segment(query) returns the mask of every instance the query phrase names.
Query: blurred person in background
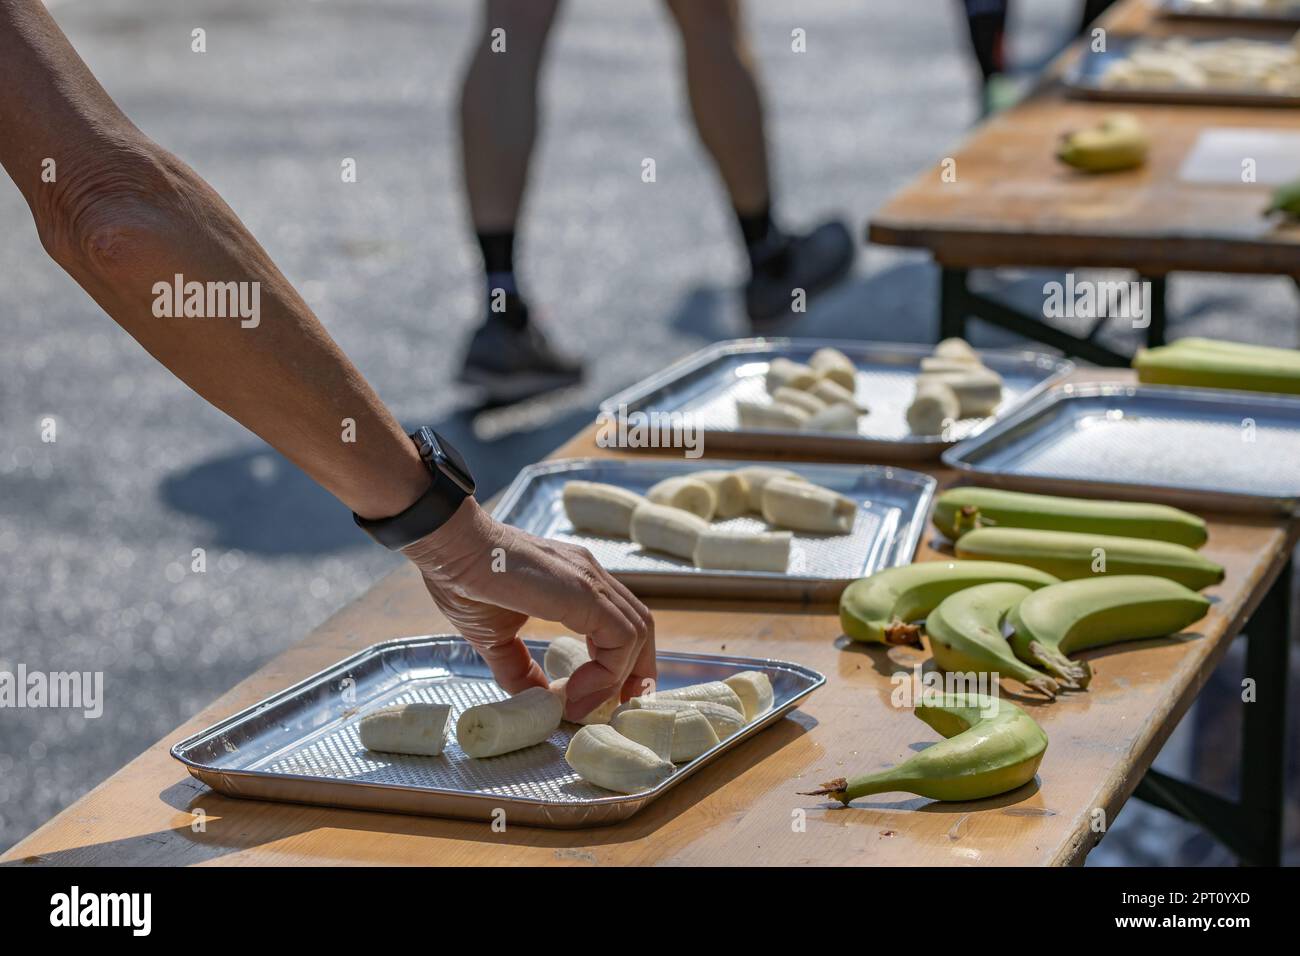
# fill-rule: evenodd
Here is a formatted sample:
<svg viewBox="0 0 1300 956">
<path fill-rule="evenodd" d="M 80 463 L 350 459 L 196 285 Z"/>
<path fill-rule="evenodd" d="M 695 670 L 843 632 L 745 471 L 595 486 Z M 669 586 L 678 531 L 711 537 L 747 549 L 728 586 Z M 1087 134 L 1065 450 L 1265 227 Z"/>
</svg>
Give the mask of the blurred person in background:
<svg viewBox="0 0 1300 956">
<path fill-rule="evenodd" d="M 515 239 L 538 123 L 538 75 L 560 0 L 485 0 L 479 43 L 465 74 L 460 105 L 463 168 L 471 222 L 482 254 L 485 273 L 484 320 L 468 344 L 459 380 L 484 390 L 489 403 L 508 403 L 577 383 L 583 374 L 579 360 L 558 353 L 543 333 L 516 276 Z M 738 0 L 664 0 L 681 37 L 686 86 L 696 129 L 726 188 L 750 267 L 744 293 L 746 311 L 754 323 L 790 314 L 793 289 L 802 289 L 809 298 L 843 278 L 851 266 L 855 248 L 847 227 L 835 219 L 802 234 L 784 230 L 774 214 L 762 105 L 751 54 L 742 27 Z M 504 30 L 505 51 L 494 49 L 493 31 Z"/>
</svg>

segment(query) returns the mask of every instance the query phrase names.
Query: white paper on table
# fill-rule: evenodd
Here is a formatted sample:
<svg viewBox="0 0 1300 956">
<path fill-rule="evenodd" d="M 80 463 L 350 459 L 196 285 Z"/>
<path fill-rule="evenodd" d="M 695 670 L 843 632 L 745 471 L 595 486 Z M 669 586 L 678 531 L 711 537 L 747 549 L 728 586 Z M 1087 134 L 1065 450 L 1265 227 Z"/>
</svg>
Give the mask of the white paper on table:
<svg viewBox="0 0 1300 956">
<path fill-rule="evenodd" d="M 1278 185 L 1300 178 L 1300 133 L 1256 128 L 1210 128 L 1202 131 L 1180 168 L 1179 178 L 1186 182 L 1216 184 L 1242 184 L 1243 160 L 1250 159 L 1255 161 L 1255 183 L 1265 185 Z"/>
</svg>

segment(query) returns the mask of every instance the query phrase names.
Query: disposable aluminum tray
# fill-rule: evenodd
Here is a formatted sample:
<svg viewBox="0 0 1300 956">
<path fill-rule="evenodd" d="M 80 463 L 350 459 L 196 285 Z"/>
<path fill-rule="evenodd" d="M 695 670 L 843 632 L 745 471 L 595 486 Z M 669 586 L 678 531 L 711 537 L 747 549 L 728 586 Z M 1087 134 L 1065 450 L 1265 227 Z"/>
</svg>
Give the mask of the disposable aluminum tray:
<svg viewBox="0 0 1300 956">
<path fill-rule="evenodd" d="M 700 430 L 707 454 L 740 450 L 829 459 L 925 460 L 938 458 L 943 450 L 987 427 L 996 416 L 957 421 L 946 436 L 912 435 L 904 416 L 913 396 L 921 359 L 933 354 L 930 346 L 780 338 L 754 338 L 729 341 L 706 347 L 603 402 L 601 408 L 603 422 L 648 420 L 639 416 L 657 413 L 651 424 L 685 420 Z M 818 348 L 831 345 L 846 354 L 858 368 L 856 395 L 870 410 L 859 419 L 858 434 L 739 428 L 735 406 L 736 399 L 766 401 L 765 376 L 770 361 L 779 356 L 805 363 Z M 995 415 L 1002 415 L 1074 370 L 1072 363 L 1034 352 L 982 351 L 983 362 L 1004 377 L 1004 398 Z M 642 449 L 630 441 L 622 448 Z"/>
<path fill-rule="evenodd" d="M 1212 22 L 1224 25 L 1235 25 L 1300 27 L 1300 5 L 1281 8 L 1261 8 L 1256 10 L 1229 7 L 1223 4 L 1208 3 L 1203 0 L 1163 0 L 1160 6 L 1160 15 L 1173 19 Z"/>
<path fill-rule="evenodd" d="M 980 483 L 1023 490 L 1159 501 L 1200 510 L 1295 513 L 1300 497 L 1300 399 L 1256 393 L 1176 387 L 1109 385 L 1068 385 L 1052 390 L 995 427 L 947 452 L 942 460 L 952 468 L 980 478 Z"/>
<path fill-rule="evenodd" d="M 565 748 L 577 726 L 565 723 L 544 743 L 495 758 L 473 759 L 462 753 L 451 731 L 443 754 L 435 758 L 370 753 L 359 744 L 358 726 L 361 716 L 382 706 L 413 701 L 450 703 L 452 726 L 466 708 L 506 697 L 480 659 L 461 637 L 441 635 L 402 638 L 377 644 L 173 746 L 171 752 L 199 780 L 218 792 L 233 797 L 490 821 L 504 812 L 506 823 L 559 828 L 597 827 L 626 819 L 706 765 L 783 717 L 826 680 L 822 674 L 796 664 L 774 660 L 664 652 L 657 654 L 659 687 L 664 689 L 726 677 L 740 670 L 761 670 L 769 675 L 775 694 L 774 709 L 677 771 L 654 789 L 626 797 L 583 782 L 564 760 Z M 541 663 L 548 642 L 527 640 L 532 656 Z"/>
<path fill-rule="evenodd" d="M 1104 86 L 1101 78 L 1112 63 L 1125 59 L 1137 43 L 1151 41 L 1131 36 L 1112 36 L 1104 51 L 1083 50 L 1061 77 L 1070 94 L 1080 98 L 1105 101 L 1204 105 L 1209 106 L 1300 107 L 1300 95 L 1219 88 L 1149 87 L 1123 88 Z M 1277 41 L 1280 46 L 1287 41 Z"/>
<path fill-rule="evenodd" d="M 640 459 L 575 459 L 550 461 L 525 467 L 503 495 L 493 514 L 497 519 L 537 535 L 578 544 L 589 549 L 605 568 L 638 594 L 834 602 L 849 582 L 883 568 L 910 563 L 921 534 L 936 487 L 935 479 L 917 472 L 881 466 L 698 459 L 694 460 Z M 859 503 L 859 512 L 851 533 L 843 535 L 794 534 L 788 573 L 700 569 L 689 562 L 645 550 L 631 541 L 575 532 L 565 513 L 562 500 L 563 485 L 572 479 L 614 484 L 642 494 L 662 479 L 708 469 L 727 469 L 763 464 L 793 470 L 810 481 L 846 495 Z M 752 531 L 772 530 L 757 516 L 743 516 L 713 523 L 719 528 Z"/>
</svg>

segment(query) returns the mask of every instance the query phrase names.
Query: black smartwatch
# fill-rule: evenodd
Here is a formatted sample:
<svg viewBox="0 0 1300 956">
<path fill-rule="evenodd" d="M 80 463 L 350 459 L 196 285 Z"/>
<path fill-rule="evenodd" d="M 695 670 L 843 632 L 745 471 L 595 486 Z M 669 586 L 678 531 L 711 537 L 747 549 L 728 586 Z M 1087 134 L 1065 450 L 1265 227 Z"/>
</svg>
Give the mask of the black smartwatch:
<svg viewBox="0 0 1300 956">
<path fill-rule="evenodd" d="M 353 513 L 355 523 L 382 545 L 392 550 L 398 550 L 421 539 L 447 522 L 466 499 L 474 494 L 475 484 L 464 459 L 450 443 L 426 425 L 409 436 L 415 443 L 432 479 L 429 489 L 415 502 L 397 515 L 379 519 L 365 519 Z"/>
</svg>

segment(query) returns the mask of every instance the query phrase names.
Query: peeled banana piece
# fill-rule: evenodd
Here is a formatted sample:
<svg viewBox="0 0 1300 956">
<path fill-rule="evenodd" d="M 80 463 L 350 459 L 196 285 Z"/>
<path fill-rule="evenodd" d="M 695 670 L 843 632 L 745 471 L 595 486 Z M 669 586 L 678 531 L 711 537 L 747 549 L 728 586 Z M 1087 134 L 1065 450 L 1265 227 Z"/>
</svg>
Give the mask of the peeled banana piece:
<svg viewBox="0 0 1300 956">
<path fill-rule="evenodd" d="M 566 515 L 576 530 L 602 535 L 629 538 L 632 515 L 637 507 L 647 501 L 641 496 L 620 486 L 577 480 L 565 482 L 562 493 L 562 500 Z"/>
<path fill-rule="evenodd" d="M 809 361 L 810 368 L 821 377 L 832 381 L 851 392 L 856 388 L 856 366 L 843 352 L 830 347 L 823 347 L 814 352 Z"/>
<path fill-rule="evenodd" d="M 763 491 L 767 483 L 777 478 L 782 478 L 795 481 L 806 481 L 798 473 L 787 469 L 765 466 L 745 466 L 733 472 L 746 482 L 748 511 L 761 512 L 763 505 Z"/>
<path fill-rule="evenodd" d="M 692 561 L 699 536 L 710 528 L 708 522 L 696 515 L 674 507 L 651 503 L 644 503 L 633 512 L 630 538 L 645 548 Z"/>
<path fill-rule="evenodd" d="M 736 693 L 742 703 L 745 720 L 750 722 L 772 709 L 774 702 L 774 691 L 768 675 L 760 671 L 743 671 L 724 679 L 724 683 Z"/>
<path fill-rule="evenodd" d="M 563 714 L 563 703 L 561 696 L 541 687 L 532 687 L 507 699 L 468 708 L 461 714 L 456 727 L 457 742 L 468 756 L 476 758 L 491 757 L 521 749 L 543 742 L 559 727 Z"/>
<path fill-rule="evenodd" d="M 1088 172 L 1106 172 L 1130 169 L 1145 163 L 1148 149 L 1148 137 L 1141 122 L 1134 114 L 1114 113 L 1106 116 L 1096 126 L 1068 133 L 1063 136 L 1057 150 L 1057 158 L 1067 165 Z"/>
<path fill-rule="evenodd" d="M 776 357 L 770 361 L 766 377 L 767 390 L 772 394 L 777 388 L 786 387 L 801 390 L 805 390 L 817 381 L 818 375 L 809 366 L 781 357 Z"/>
<path fill-rule="evenodd" d="M 1059 689 L 1058 681 L 1017 658 L 1002 631 L 1002 623 L 1008 612 L 1032 592 L 1020 584 L 998 582 L 976 586 L 958 591 L 944 599 L 926 616 L 925 628 L 934 660 L 939 667 L 949 673 L 976 674 L 996 674 L 1003 678 L 1012 678 L 1053 700 Z M 1068 686 L 1078 687 L 1072 680 Z"/>
<path fill-rule="evenodd" d="M 565 754 L 566 763 L 585 781 L 616 792 L 630 794 L 652 789 L 672 775 L 675 769 L 673 764 L 646 747 L 621 734 L 610 724 L 583 726 L 571 740 Z"/>
<path fill-rule="evenodd" d="M 1070 680 L 1086 688 L 1091 676 L 1091 669 L 1085 662 L 1069 660 L 1070 653 L 1121 641 L 1151 638 L 1177 633 L 1204 617 L 1211 605 L 1204 596 L 1162 576 L 1116 574 L 1061 582 L 1029 595 L 1008 613 L 1007 622 L 1013 629 L 1009 647 L 1022 661 L 1047 670 L 1061 680 Z"/>
<path fill-rule="evenodd" d="M 543 666 L 547 675 L 552 681 L 567 678 L 582 665 L 591 660 L 585 642 L 566 636 L 561 636 L 551 641 L 544 655 Z"/>
<path fill-rule="evenodd" d="M 737 693 L 723 681 L 711 681 L 667 690 L 660 690 L 638 699 L 645 701 L 661 701 L 674 700 L 692 702 L 708 702 L 720 704 L 733 710 L 737 713 L 743 715 L 744 711 L 743 703 Z"/>
<path fill-rule="evenodd" d="M 1102 574 L 1133 575 L 1153 575 L 1170 579 L 1197 590 L 1223 581 L 1223 568 L 1190 548 L 1168 542 L 1112 535 L 1016 528 L 983 528 L 963 534 L 954 545 L 958 557 L 1013 562 L 1037 568 L 1062 579 L 1086 578 Z"/>
<path fill-rule="evenodd" d="M 723 520 L 739 516 L 749 510 L 747 483 L 741 473 L 722 470 L 708 470 L 692 473 L 693 478 L 706 484 L 713 490 L 716 503 L 713 518 Z"/>
<path fill-rule="evenodd" d="M 873 794 L 902 791 L 941 801 L 974 801 L 1015 790 L 1034 779 L 1049 741 L 1037 723 L 1015 704 L 986 695 L 947 695 L 937 702 L 917 705 L 915 714 L 947 739 L 928 747 L 888 771 L 832 780 L 807 795 L 829 796 L 847 805 L 854 799 Z"/>
<path fill-rule="evenodd" d="M 931 379 L 925 381 L 918 380 L 915 395 L 906 412 L 906 420 L 912 432 L 923 435 L 938 435 L 943 433 L 945 427 L 961 417 L 961 406 L 953 389 L 943 381 Z"/>
<path fill-rule="evenodd" d="M 651 728 L 661 726 L 665 718 L 671 731 L 667 759 L 674 763 L 689 762 L 718 744 L 719 739 L 707 717 L 694 707 L 673 705 L 659 708 L 637 707 L 623 707 L 613 718 L 612 725 L 622 733 L 637 741 L 650 746 L 642 737 L 651 733 Z M 654 723 L 644 723 L 637 715 L 655 714 Z"/>
<path fill-rule="evenodd" d="M 646 496 L 648 500 L 654 503 L 684 510 L 696 515 L 706 521 L 711 520 L 716 510 L 717 500 L 716 494 L 709 484 L 692 476 L 674 476 L 659 482 L 649 489 Z"/>
<path fill-rule="evenodd" d="M 621 709 L 610 723 L 612 727 L 622 735 L 654 752 L 660 759 L 672 762 L 674 731 L 677 715 L 670 711 L 642 709 Z"/>
<path fill-rule="evenodd" d="M 795 407 L 807 412 L 810 416 L 814 416 L 827 407 L 827 403 L 810 391 L 799 390 L 786 386 L 780 386 L 772 395 L 774 402 Z"/>
<path fill-rule="evenodd" d="M 845 387 L 830 379 L 823 378 L 816 382 L 807 389 L 808 393 L 818 398 L 828 405 L 845 404 L 855 409 L 860 413 L 865 413 L 869 410 L 864 404 L 857 401 L 854 389 Z"/>
<path fill-rule="evenodd" d="M 850 498 L 809 482 L 778 477 L 766 482 L 762 492 L 762 515 L 769 524 L 794 530 L 818 533 L 845 534 L 851 531 L 858 512 L 857 503 Z"/>
<path fill-rule="evenodd" d="M 971 365 L 962 370 L 923 372 L 918 376 L 917 383 L 918 394 L 928 383 L 939 382 L 951 389 L 957 400 L 960 418 L 984 417 L 993 414 L 1001 403 L 1003 382 L 999 374 L 983 366 Z"/>
<path fill-rule="evenodd" d="M 936 358 L 941 360 L 978 365 L 982 365 L 982 361 L 978 353 L 964 339 L 957 337 L 951 337 L 942 340 L 936 344 L 932 354 Z"/>
<path fill-rule="evenodd" d="M 665 698 L 660 694 L 633 698 L 622 706 L 627 709 L 658 709 L 676 712 L 686 710 L 694 711 L 704 716 L 719 740 L 725 740 L 741 730 L 746 722 L 742 712 L 727 705 L 710 700 L 690 700 Z"/>
<path fill-rule="evenodd" d="M 699 535 L 693 557 L 694 564 L 700 568 L 748 571 L 785 572 L 788 568 L 792 539 L 791 533 L 787 531 L 757 533 L 710 528 Z"/>
<path fill-rule="evenodd" d="M 413 702 L 383 708 L 363 716 L 358 725 L 359 740 L 368 751 L 421 756 L 437 756 L 443 752 L 451 709 L 447 704 Z"/>
<path fill-rule="evenodd" d="M 739 423 L 742 428 L 778 430 L 800 430 L 812 415 L 800 408 L 775 401 L 767 404 L 743 400 L 737 400 L 736 407 Z"/>
<path fill-rule="evenodd" d="M 575 722 L 582 725 L 609 723 L 614 713 L 620 705 L 619 695 L 615 695 L 597 706 Z M 550 691 L 560 697 L 562 704 L 566 702 L 568 676 L 551 682 Z"/>
<path fill-rule="evenodd" d="M 836 432 L 844 432 L 857 434 L 859 413 L 856 407 L 842 403 L 829 405 L 814 413 L 804 424 L 805 430 Z"/>
</svg>

